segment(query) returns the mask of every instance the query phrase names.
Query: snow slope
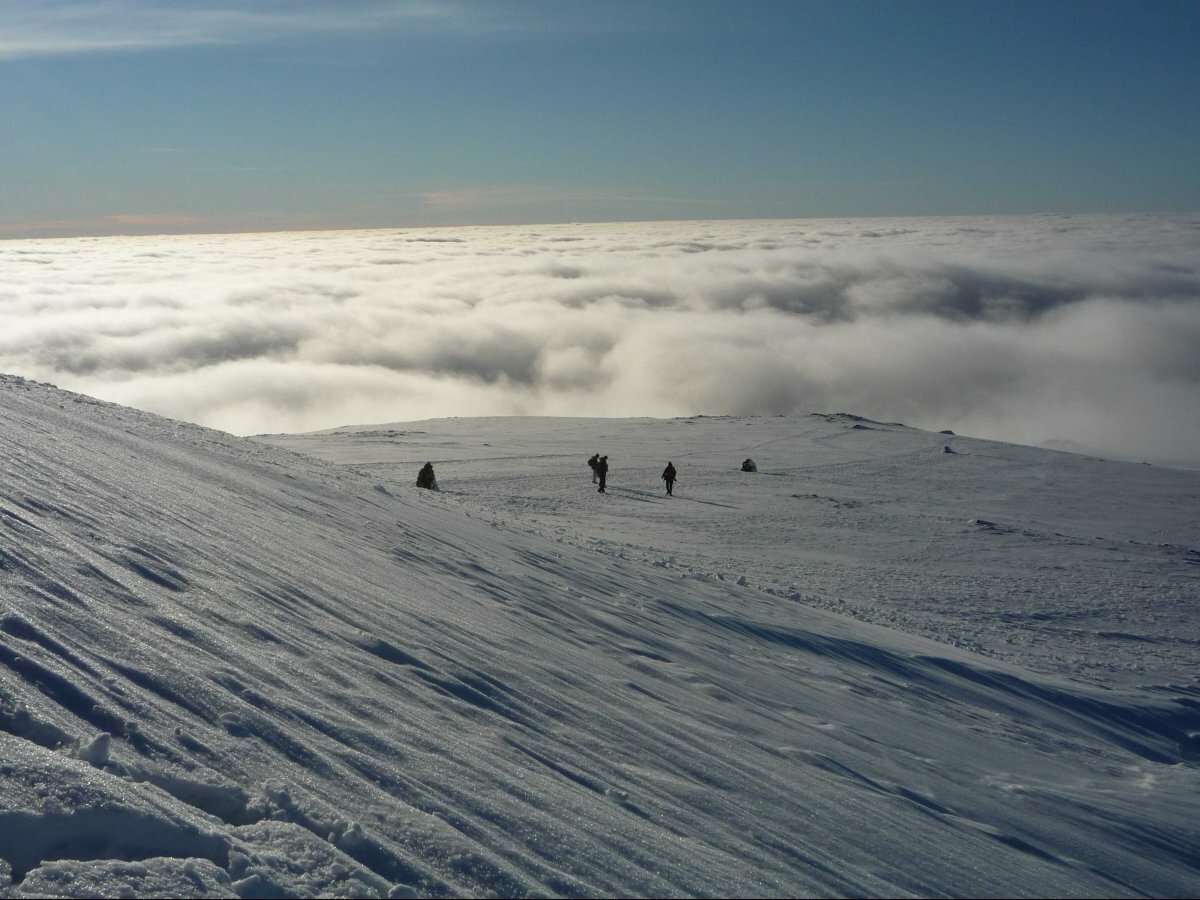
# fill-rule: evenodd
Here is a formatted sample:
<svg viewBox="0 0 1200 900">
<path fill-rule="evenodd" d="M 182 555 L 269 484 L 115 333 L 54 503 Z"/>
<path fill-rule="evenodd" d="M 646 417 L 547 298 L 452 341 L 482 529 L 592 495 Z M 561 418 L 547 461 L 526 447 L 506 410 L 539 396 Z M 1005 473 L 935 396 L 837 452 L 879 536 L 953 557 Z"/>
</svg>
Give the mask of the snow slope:
<svg viewBox="0 0 1200 900">
<path fill-rule="evenodd" d="M 451 420 L 286 437 L 251 442 L 3 375 L 0 390 L 0 879 L 3 896 L 559 895 L 754 896 L 870 895 L 1193 895 L 1200 889 L 1199 686 L 1195 673 L 1199 475 L 937 435 L 840 416 L 675 420 Z M 611 454 L 610 494 L 596 494 L 582 462 L 594 449 Z M 669 456 L 681 471 L 676 497 L 665 503 L 656 476 Z M 418 491 L 411 483 L 424 459 L 434 460 L 442 493 Z M 744 455 L 758 460 L 759 474 L 735 471 Z"/>
<path fill-rule="evenodd" d="M 923 635 L 1047 671 L 1107 684 L 1200 683 L 1196 667 L 1200 630 L 1195 613 L 1200 571 L 1200 475 L 912 429 L 844 414 L 789 417 L 643 419 L 469 418 L 344 428 L 309 434 L 268 436 L 262 439 L 341 464 L 388 484 L 410 485 L 423 461 L 432 460 L 456 507 L 495 517 L 543 537 L 711 579 L 746 582 L 755 589 Z M 580 493 L 589 477 L 584 461 L 596 451 L 610 455 L 609 495 L 602 504 Z M 660 475 L 669 458 L 680 471 L 674 498 L 666 499 Z M 740 462 L 754 457 L 759 473 L 740 473 Z"/>
</svg>

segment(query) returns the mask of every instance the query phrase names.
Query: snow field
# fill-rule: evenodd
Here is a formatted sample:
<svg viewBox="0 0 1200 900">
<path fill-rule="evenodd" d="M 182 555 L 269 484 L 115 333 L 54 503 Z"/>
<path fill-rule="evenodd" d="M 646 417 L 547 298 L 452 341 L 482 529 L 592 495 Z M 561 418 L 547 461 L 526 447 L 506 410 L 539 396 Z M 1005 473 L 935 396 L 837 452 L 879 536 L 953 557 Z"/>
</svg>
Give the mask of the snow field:
<svg viewBox="0 0 1200 900">
<path fill-rule="evenodd" d="M 1195 475 L 956 439 L 957 454 L 940 454 L 945 437 L 837 416 L 758 420 L 457 420 L 270 440 L 343 464 L 338 465 L 3 376 L 0 380 L 0 844 L 5 896 L 431 896 L 1192 895 L 1198 887 L 1196 741 L 1200 726 L 1190 635 L 1177 629 L 1195 592 L 1196 524 L 1162 498 L 1194 496 Z M 583 462 L 601 438 L 610 442 L 610 494 L 597 495 Z M 1037 464 L 1061 487 L 1033 504 L 1018 474 Z M 726 456 L 752 445 L 761 470 L 752 476 L 728 471 Z M 419 492 L 411 482 L 424 459 L 434 460 L 442 493 Z M 655 479 L 669 457 L 681 471 L 669 503 Z M 1010 599 L 1001 585 L 1024 572 Z"/>
</svg>

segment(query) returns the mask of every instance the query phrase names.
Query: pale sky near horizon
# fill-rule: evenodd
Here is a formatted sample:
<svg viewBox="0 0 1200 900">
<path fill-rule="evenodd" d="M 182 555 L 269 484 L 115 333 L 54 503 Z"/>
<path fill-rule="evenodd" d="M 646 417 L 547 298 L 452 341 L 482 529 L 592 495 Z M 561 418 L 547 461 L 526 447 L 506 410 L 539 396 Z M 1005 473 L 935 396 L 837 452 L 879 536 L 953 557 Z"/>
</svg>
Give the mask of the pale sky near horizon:
<svg viewBox="0 0 1200 900">
<path fill-rule="evenodd" d="M 448 0 L 107 0 L 0 0 L 0 237 L 629 220 L 1200 210 L 1200 4 L 1193 1 L 807 2 Z"/>
</svg>

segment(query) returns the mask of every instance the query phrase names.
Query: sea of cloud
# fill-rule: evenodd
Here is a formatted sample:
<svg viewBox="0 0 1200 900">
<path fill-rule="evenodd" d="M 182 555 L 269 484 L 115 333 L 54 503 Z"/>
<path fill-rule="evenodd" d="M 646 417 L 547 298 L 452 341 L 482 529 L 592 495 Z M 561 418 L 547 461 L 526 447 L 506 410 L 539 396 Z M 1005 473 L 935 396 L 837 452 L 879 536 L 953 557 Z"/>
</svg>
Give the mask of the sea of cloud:
<svg viewBox="0 0 1200 900">
<path fill-rule="evenodd" d="M 645 223 L 0 241 L 0 370 L 236 433 L 265 433 L 446 416 L 509 415 L 672 416 L 698 414 L 786 414 L 833 410 L 1028 444 L 1061 438 L 1105 451 L 1149 458 L 1200 459 L 1200 215 L 1126 215 Z"/>
</svg>

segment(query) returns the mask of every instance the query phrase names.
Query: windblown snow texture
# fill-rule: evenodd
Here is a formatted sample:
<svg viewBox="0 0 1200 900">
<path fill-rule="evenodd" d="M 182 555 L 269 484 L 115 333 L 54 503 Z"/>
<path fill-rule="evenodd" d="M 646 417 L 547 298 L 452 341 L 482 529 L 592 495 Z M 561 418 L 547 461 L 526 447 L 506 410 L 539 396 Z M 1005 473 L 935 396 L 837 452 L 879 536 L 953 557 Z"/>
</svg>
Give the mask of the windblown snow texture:
<svg viewBox="0 0 1200 900">
<path fill-rule="evenodd" d="M 452 420 L 269 439 L 313 455 L 202 429 L 4 375 L 0 396 L 0 896 L 408 896 L 1195 895 L 1200 889 L 1195 597 L 1200 566 L 1200 475 L 939 435 L 837 415 L 771 419 L 611 420 Z M 595 447 L 611 456 L 610 492 L 598 496 L 583 462 Z M 412 480 L 426 458 L 436 463 L 442 493 L 418 491 Z M 676 497 L 663 497 L 656 477 L 667 457 L 681 470 Z M 737 471 L 752 452 L 760 471 Z"/>
</svg>

